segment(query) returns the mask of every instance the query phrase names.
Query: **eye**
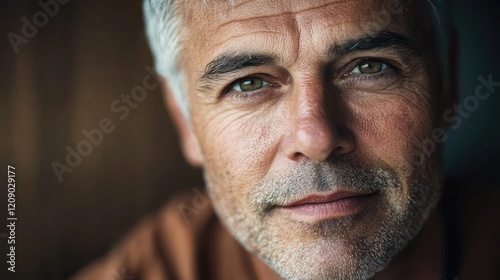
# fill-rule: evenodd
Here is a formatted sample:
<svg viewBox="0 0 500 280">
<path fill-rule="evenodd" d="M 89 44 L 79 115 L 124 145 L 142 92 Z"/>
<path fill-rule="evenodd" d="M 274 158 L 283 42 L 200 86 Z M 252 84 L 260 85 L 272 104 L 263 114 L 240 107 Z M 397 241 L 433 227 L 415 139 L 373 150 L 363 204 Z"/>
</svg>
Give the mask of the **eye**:
<svg viewBox="0 0 500 280">
<path fill-rule="evenodd" d="M 358 64 L 351 72 L 351 74 L 375 74 L 380 72 L 388 68 L 388 65 L 380 61 L 372 59 L 368 59 L 370 60 L 365 60 Z"/>
<path fill-rule="evenodd" d="M 236 81 L 235 81 L 230 89 L 241 92 L 246 92 L 258 90 L 266 86 L 270 85 L 269 83 L 260 78 L 254 77 L 246 77 L 248 78 L 243 78 Z"/>
</svg>

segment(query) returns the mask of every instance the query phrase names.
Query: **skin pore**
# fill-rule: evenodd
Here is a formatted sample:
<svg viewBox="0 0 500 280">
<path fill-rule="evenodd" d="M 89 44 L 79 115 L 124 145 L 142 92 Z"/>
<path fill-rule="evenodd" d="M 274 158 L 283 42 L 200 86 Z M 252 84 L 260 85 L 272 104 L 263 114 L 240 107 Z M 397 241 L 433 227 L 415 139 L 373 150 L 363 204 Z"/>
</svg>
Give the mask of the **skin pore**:
<svg viewBox="0 0 500 280">
<path fill-rule="evenodd" d="M 285 279 L 366 279 L 381 270 L 417 235 L 439 199 L 442 180 L 441 165 L 437 153 L 415 165 L 412 153 L 437 124 L 434 119 L 436 85 L 429 74 L 433 65 L 422 43 L 418 18 L 422 16 L 418 2 L 404 1 L 387 16 L 388 1 L 237 1 L 232 5 L 224 0 L 205 5 L 194 1 L 187 1 L 184 8 L 185 23 L 181 54 L 192 123 L 181 122 L 180 126 L 190 126 L 182 136 L 191 161 L 202 166 L 212 204 L 223 223 L 248 251 L 254 254 Z M 297 218 L 283 207 L 308 195 L 347 190 L 371 193 L 365 204 L 352 214 L 328 219 L 308 220 Z M 414 249 L 405 258 L 412 259 Z M 386 17 L 382 24 L 378 17 Z"/>
</svg>

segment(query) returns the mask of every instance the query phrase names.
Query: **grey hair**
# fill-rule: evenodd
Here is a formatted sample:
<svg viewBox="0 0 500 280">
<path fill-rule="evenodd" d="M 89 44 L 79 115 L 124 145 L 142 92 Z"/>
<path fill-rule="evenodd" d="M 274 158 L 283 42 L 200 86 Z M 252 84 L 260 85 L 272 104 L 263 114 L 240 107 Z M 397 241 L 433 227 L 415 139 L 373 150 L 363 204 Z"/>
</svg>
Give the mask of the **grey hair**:
<svg viewBox="0 0 500 280">
<path fill-rule="evenodd" d="M 158 75 L 165 78 L 171 91 L 183 114 L 187 117 L 189 117 L 188 101 L 185 86 L 185 76 L 180 66 L 179 55 L 181 47 L 180 40 L 180 30 L 182 26 L 182 18 L 179 5 L 173 2 L 179 2 L 179 0 L 143 0 L 143 10 L 146 33 L 155 63 L 155 69 Z"/>
<path fill-rule="evenodd" d="M 151 49 L 155 63 L 155 69 L 158 74 L 166 79 L 170 88 L 184 115 L 189 118 L 188 98 L 186 93 L 185 76 L 180 66 L 179 55 L 181 47 L 181 30 L 183 18 L 180 2 L 188 0 L 144 0 L 143 5 L 144 18 L 146 33 Z M 436 52 L 440 58 L 440 65 L 441 71 L 445 78 L 448 76 L 446 67 L 447 61 L 447 25 L 446 11 L 444 3 L 445 0 L 426 0 L 426 5 L 427 11 L 431 17 L 433 26 L 436 30 Z M 204 4 L 208 0 L 201 0 Z M 233 4 L 235 0 L 228 0 Z"/>
</svg>

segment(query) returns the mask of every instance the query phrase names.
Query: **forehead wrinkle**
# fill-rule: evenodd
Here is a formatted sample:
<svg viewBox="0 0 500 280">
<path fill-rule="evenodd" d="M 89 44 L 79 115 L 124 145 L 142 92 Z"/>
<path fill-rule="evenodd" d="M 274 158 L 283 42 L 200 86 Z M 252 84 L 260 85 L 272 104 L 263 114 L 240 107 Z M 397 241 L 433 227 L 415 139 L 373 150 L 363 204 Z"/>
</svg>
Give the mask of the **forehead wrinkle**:
<svg viewBox="0 0 500 280">
<path fill-rule="evenodd" d="M 292 9 L 293 5 L 292 1 L 286 1 L 287 7 L 290 11 L 291 12 L 299 14 L 307 11 L 326 7 L 335 4 L 347 3 L 348 2 L 363 1 L 361 0 L 338 0 L 340 1 L 336 1 L 327 3 L 317 6 L 306 8 L 294 10 Z M 255 2 L 255 0 L 251 0 L 233 6 L 233 9 L 243 6 L 252 2 Z M 306 1 L 301 1 L 304 2 L 308 2 Z"/>
<path fill-rule="evenodd" d="M 236 9 L 241 7 L 245 5 L 255 1 L 256 0 L 248 0 L 250 1 L 245 1 L 241 3 L 235 4 L 233 5 L 233 9 Z"/>
<path fill-rule="evenodd" d="M 296 14 L 293 12 L 277 12 L 279 13 L 265 15 L 252 17 L 249 17 L 241 19 L 240 18 L 231 20 L 227 22 L 225 22 L 218 26 L 218 28 L 224 28 L 229 26 L 227 25 L 238 24 L 248 24 L 248 21 L 260 20 L 264 22 L 266 21 L 264 20 L 271 17 L 278 18 L 287 17 Z"/>
<path fill-rule="evenodd" d="M 352 36 L 352 32 L 347 31 L 346 28 L 347 27 L 352 24 L 356 25 L 358 21 L 354 20 L 341 20 L 338 22 L 330 22 L 322 28 L 329 29 L 331 28 L 334 29 L 338 27 L 340 27 L 341 28 L 342 36 L 346 37 L 347 36 Z M 342 18 L 341 14 L 337 16 L 340 18 Z"/>
<path fill-rule="evenodd" d="M 337 1 L 332 3 L 328 3 L 321 5 L 307 8 L 299 9 L 301 10 L 284 11 L 286 12 L 282 11 L 279 12 L 266 15 L 242 18 L 233 19 L 229 21 L 225 22 L 218 26 L 220 28 L 236 23 L 240 23 L 245 21 L 254 20 L 259 20 L 266 19 L 270 17 L 279 17 L 294 16 L 299 15 L 306 12 L 327 7 L 336 4 L 347 3 L 352 1 L 346 0 L 343 1 Z M 234 13 L 234 9 L 232 12 Z M 288 6 L 291 7 L 291 5 Z"/>
<path fill-rule="evenodd" d="M 221 42 L 215 44 L 211 46 L 212 50 L 214 48 L 221 47 L 219 46 L 223 45 L 229 41 L 233 40 L 237 38 L 248 36 L 250 35 L 261 34 L 269 33 L 273 34 L 288 35 L 282 32 L 269 30 L 260 30 L 258 31 L 235 35 L 228 38 L 227 38 Z"/>
</svg>

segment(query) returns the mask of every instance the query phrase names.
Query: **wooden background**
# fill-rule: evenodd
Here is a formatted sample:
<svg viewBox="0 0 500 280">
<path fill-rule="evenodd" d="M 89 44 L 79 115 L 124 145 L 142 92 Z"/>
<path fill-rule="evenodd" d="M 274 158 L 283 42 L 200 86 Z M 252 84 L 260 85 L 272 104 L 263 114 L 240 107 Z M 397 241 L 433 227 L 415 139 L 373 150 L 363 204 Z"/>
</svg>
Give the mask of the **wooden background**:
<svg viewBox="0 0 500 280">
<path fill-rule="evenodd" d="M 2 169 L 9 163 L 16 167 L 17 185 L 17 273 L 6 276 L 5 239 L 0 245 L 0 279 L 65 279 L 81 266 L 105 252 L 143 216 L 156 210 L 176 191 L 189 189 L 202 184 L 200 171 L 189 168 L 180 154 L 177 137 L 165 110 L 159 89 L 153 91 L 122 121 L 110 108 L 111 103 L 141 84 L 146 72 L 145 67 L 152 66 L 152 60 L 144 37 L 140 0 L 120 1 L 74 0 L 59 7 L 58 13 L 25 44 L 21 44 L 16 55 L 6 35 L 10 32 L 21 34 L 22 16 L 30 19 L 40 8 L 35 1 L 12 1 L 1 1 L 0 50 L 0 124 Z M 500 149 L 499 124 L 500 116 L 498 91 L 453 134 L 447 145 L 447 165 L 450 173 L 469 179 L 498 183 L 498 172 Z M 462 96 L 474 91 L 477 76 L 491 73 L 500 80 L 498 65 L 498 38 L 499 30 L 494 8 L 499 6 L 492 0 L 465 1 L 457 15 L 460 19 L 459 27 L 462 45 L 460 79 Z M 97 128 L 103 118 L 112 119 L 115 128 L 72 172 L 63 174 L 63 181 L 59 182 L 51 165 L 55 161 L 64 163 L 68 145 L 73 148 L 86 137 L 80 131 Z M 6 204 L 6 183 L 1 183 L 0 234 L 8 231 L 3 227 Z M 2 182 L 6 182 L 3 171 Z M 476 23 L 480 17 L 483 23 Z"/>
<path fill-rule="evenodd" d="M 59 11 L 28 43 L 19 45 L 19 53 L 15 54 L 5 35 L 11 32 L 21 34 L 22 16 L 30 17 L 41 8 L 35 3 L 14 1 L 0 4 L 2 19 L 7 25 L 2 25 L 1 64 L 1 111 L 2 157 L 17 168 L 17 215 L 19 219 L 17 230 L 17 279 L 63 279 L 87 262 L 102 254 L 145 214 L 157 210 L 174 191 L 202 185 L 200 171 L 189 168 L 179 151 L 177 137 L 164 106 L 159 89 L 149 92 L 146 98 L 122 121 L 110 108 L 112 102 L 123 94 L 130 94 L 134 87 L 142 84 L 142 78 L 148 74 L 144 68 L 153 65 L 143 30 L 140 1 L 73 1 L 61 6 Z M 116 128 L 102 140 L 72 173 L 65 173 L 60 183 L 51 165 L 54 161 L 65 163 L 67 144 L 74 149 L 80 141 L 86 139 L 80 131 L 97 128 L 102 118 L 110 118 Z M 4 248 L 6 244 L 2 243 L 0 259 L 1 274 L 6 271 Z M 2 190 L 1 213 L 6 210 L 4 194 Z M 1 227 L 0 233 L 7 232 Z"/>
</svg>

